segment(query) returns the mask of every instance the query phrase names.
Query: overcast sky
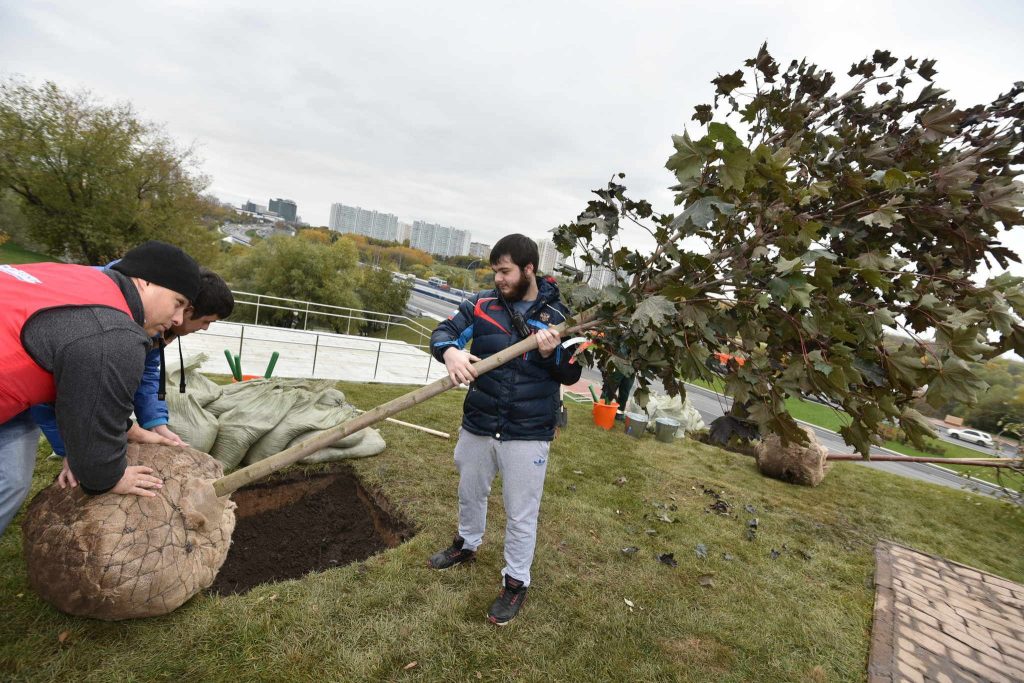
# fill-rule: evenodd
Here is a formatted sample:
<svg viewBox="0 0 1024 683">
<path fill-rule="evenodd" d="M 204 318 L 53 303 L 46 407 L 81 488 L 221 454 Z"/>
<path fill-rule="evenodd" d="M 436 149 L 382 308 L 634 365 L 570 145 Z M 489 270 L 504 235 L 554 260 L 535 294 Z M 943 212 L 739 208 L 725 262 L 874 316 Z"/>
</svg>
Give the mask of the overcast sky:
<svg viewBox="0 0 1024 683">
<path fill-rule="evenodd" d="M 387 2 L 109 2 L 0 0 L 0 76 L 18 74 L 36 83 L 49 78 L 65 88 L 86 88 L 106 102 L 129 100 L 144 118 L 161 123 L 179 143 L 196 145 L 213 194 L 233 203 L 283 197 L 295 200 L 304 221 L 323 226 L 333 201 L 396 214 L 401 221 L 426 220 L 470 230 L 474 240 L 488 242 L 515 230 L 538 238 L 555 225 L 572 220 L 589 199 L 589 192 L 622 170 L 634 195 L 650 198 L 662 210 L 671 211 L 670 175 L 662 166 L 672 151 L 670 136 L 691 125 L 692 106 L 712 100 L 711 78 L 739 67 L 765 40 L 781 65 L 801 56 L 841 73 L 879 47 L 898 55 L 938 58 L 938 83 L 964 106 L 990 100 L 1022 77 L 1024 2 L 604 2 L 463 3 Z M 1024 239 L 1016 235 L 1010 245 L 1024 252 Z"/>
</svg>

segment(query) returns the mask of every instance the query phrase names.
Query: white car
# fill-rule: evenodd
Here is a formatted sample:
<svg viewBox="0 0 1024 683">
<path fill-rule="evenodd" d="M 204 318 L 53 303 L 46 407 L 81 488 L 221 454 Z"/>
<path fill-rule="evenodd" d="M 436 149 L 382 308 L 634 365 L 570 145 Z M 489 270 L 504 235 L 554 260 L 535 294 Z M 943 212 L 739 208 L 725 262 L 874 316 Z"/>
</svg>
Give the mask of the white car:
<svg viewBox="0 0 1024 683">
<path fill-rule="evenodd" d="M 987 433 L 973 429 L 949 429 L 948 434 L 950 438 L 972 442 L 979 445 L 990 447 L 994 445 L 992 437 Z"/>
</svg>

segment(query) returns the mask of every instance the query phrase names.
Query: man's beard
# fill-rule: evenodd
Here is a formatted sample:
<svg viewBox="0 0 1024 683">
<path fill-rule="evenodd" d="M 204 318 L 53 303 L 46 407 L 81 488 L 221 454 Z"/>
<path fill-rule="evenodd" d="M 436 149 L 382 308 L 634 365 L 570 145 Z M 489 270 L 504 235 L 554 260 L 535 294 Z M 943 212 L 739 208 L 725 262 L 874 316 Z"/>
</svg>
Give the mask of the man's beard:
<svg viewBox="0 0 1024 683">
<path fill-rule="evenodd" d="M 524 273 L 521 273 L 518 283 L 514 286 L 508 294 L 503 293 L 502 295 L 507 302 L 514 303 L 522 300 L 529 290 L 530 286 L 530 277 Z"/>
</svg>

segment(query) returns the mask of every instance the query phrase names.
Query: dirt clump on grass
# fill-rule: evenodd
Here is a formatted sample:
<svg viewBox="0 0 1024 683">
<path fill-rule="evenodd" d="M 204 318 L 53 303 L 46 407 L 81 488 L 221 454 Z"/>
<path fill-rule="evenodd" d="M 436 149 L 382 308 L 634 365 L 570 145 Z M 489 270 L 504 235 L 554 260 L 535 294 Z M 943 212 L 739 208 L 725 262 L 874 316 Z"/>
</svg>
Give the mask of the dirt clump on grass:
<svg viewBox="0 0 1024 683">
<path fill-rule="evenodd" d="M 229 554 L 210 591 L 220 594 L 242 594 L 261 584 L 299 578 L 309 573 L 333 568 L 359 561 L 399 544 L 413 535 L 412 527 L 390 511 L 386 500 L 365 489 L 352 469 L 346 465 L 336 465 L 327 471 L 314 473 L 298 472 L 288 473 L 238 491 L 232 496 L 237 505 L 237 522 Z"/>
<path fill-rule="evenodd" d="M 757 467 L 762 474 L 785 482 L 809 486 L 817 486 L 824 479 L 827 463 L 828 450 L 818 442 L 812 430 L 804 428 L 809 440 L 807 444 L 790 443 L 784 445 L 780 436 L 773 434 L 766 435 L 756 446 Z"/>
</svg>

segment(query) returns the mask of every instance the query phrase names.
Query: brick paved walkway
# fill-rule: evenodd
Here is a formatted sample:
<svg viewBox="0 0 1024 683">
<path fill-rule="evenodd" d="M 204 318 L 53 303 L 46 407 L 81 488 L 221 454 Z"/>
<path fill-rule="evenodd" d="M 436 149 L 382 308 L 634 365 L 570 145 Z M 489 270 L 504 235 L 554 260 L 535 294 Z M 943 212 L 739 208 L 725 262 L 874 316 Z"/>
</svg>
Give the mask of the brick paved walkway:
<svg viewBox="0 0 1024 683">
<path fill-rule="evenodd" d="M 881 541 L 875 548 L 876 564 L 875 579 L 876 593 L 868 671 L 870 683 L 913 681 L 1005 681 L 1009 683 L 1024 681 L 1024 586 L 986 572 L 895 544 Z"/>
</svg>

